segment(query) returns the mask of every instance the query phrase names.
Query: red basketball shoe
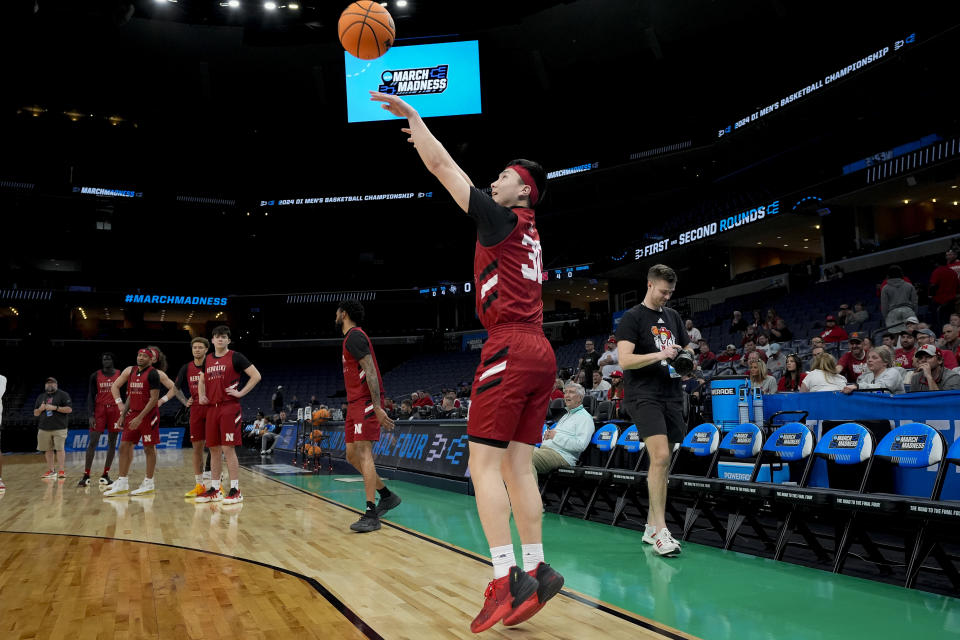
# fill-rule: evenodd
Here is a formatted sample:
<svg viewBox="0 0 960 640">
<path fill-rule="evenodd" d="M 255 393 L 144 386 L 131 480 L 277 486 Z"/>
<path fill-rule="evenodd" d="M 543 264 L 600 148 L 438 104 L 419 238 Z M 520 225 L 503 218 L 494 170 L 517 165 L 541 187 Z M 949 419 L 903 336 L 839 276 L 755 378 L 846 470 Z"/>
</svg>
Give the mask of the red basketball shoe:
<svg viewBox="0 0 960 640">
<path fill-rule="evenodd" d="M 490 581 L 484 593 L 485 600 L 482 610 L 472 622 L 470 627 L 472 632 L 478 633 L 490 628 L 500 621 L 507 615 L 513 612 L 525 613 L 539 605 L 536 597 L 538 584 L 535 578 L 524 572 L 518 566 L 512 566 L 508 576 Z"/>
</svg>

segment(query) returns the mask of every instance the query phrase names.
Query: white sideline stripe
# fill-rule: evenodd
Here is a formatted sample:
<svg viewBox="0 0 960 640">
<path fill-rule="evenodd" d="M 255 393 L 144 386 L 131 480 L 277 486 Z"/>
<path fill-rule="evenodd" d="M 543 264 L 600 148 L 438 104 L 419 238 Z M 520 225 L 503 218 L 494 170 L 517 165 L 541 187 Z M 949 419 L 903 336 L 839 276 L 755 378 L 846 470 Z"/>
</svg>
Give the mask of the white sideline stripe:
<svg viewBox="0 0 960 640">
<path fill-rule="evenodd" d="M 494 366 L 487 370 L 479 377 L 478 381 L 482 381 L 493 374 L 498 373 L 506 369 L 507 363 L 506 359 L 504 361 Z"/>
<path fill-rule="evenodd" d="M 490 278 L 481 286 L 480 296 L 482 300 L 485 297 L 488 291 L 497 284 L 498 280 L 498 274 L 495 274 Z"/>
</svg>

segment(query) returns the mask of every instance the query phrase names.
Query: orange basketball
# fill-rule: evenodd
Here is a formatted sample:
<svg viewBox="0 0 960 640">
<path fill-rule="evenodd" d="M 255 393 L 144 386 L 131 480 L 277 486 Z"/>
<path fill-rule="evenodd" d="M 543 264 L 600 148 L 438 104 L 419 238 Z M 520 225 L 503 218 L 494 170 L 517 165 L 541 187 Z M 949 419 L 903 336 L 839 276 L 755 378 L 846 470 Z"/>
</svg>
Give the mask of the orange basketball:
<svg viewBox="0 0 960 640">
<path fill-rule="evenodd" d="M 320 442 L 322 439 L 323 435 L 322 431 L 318 430 L 313 430 L 311 433 L 311 440 L 314 442 Z"/>
<path fill-rule="evenodd" d="M 338 25 L 338 36 L 341 44 L 348 53 L 358 58 L 368 60 L 377 58 L 385 54 L 393 44 L 396 35 L 394 22 L 389 12 L 377 2 L 369 0 L 358 0 L 350 4 L 342 13 Z"/>
<path fill-rule="evenodd" d="M 322 408 L 317 410 L 312 413 L 312 423 L 314 426 L 318 426 L 324 423 L 329 420 L 331 416 L 329 409 Z"/>
</svg>

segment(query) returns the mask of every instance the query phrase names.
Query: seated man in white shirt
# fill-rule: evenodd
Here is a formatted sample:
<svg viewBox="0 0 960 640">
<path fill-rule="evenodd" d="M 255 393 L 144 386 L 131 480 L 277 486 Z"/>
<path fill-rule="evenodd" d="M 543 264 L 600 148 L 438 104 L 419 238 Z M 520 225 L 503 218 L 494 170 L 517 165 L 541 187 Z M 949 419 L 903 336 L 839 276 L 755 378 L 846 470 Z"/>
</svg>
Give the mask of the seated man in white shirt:
<svg viewBox="0 0 960 640">
<path fill-rule="evenodd" d="M 532 461 L 534 473 L 545 474 L 562 466 L 574 466 L 580 455 L 588 446 L 594 433 L 594 424 L 592 416 L 585 410 L 582 403 L 585 391 L 579 383 L 569 382 L 564 386 L 564 404 L 567 411 L 554 427 L 544 433 L 541 447 L 534 449 Z"/>
<path fill-rule="evenodd" d="M 616 339 L 614 338 L 607 341 L 604 354 L 600 358 L 598 363 L 601 367 L 602 379 L 610 379 L 614 371 L 618 371 L 622 372 L 622 368 L 618 365 L 618 355 Z"/>
<path fill-rule="evenodd" d="M 608 381 L 604 380 L 600 371 L 593 371 L 593 385 L 590 393 L 598 402 L 606 400 L 608 392 L 611 386 Z"/>
</svg>

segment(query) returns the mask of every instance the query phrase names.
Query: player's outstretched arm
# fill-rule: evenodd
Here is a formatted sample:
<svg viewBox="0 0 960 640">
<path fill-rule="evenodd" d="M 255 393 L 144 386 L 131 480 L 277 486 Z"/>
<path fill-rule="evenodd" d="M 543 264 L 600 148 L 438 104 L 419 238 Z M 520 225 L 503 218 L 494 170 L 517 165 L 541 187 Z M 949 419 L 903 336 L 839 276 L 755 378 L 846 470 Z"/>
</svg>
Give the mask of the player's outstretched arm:
<svg viewBox="0 0 960 640">
<path fill-rule="evenodd" d="M 408 142 L 413 144 L 425 166 L 441 183 L 454 199 L 464 212 L 469 208 L 469 190 L 473 185 L 472 181 L 456 163 L 448 152 L 429 130 L 415 109 L 399 97 L 374 91 L 371 91 L 371 99 L 383 103 L 382 107 L 395 116 L 407 118 L 409 127 L 401 130 L 409 134 Z"/>
</svg>

